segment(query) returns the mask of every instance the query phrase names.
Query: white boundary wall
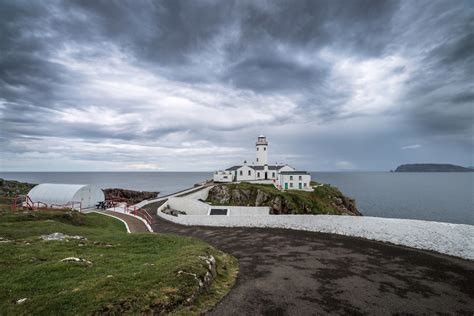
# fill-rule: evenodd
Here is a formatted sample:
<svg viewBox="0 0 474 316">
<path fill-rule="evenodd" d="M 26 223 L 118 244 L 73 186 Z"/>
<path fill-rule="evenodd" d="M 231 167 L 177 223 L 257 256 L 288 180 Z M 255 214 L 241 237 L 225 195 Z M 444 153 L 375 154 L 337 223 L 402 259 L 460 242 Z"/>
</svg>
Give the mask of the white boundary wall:
<svg viewBox="0 0 474 316">
<path fill-rule="evenodd" d="M 228 215 L 231 216 L 258 216 L 269 215 L 270 209 L 269 207 L 251 207 L 229 206 L 212 206 L 208 204 L 195 199 L 196 197 L 191 198 L 187 197 L 171 197 L 166 204 L 172 209 L 187 213 L 181 216 L 190 216 L 197 215 L 201 216 L 206 215 L 206 217 L 211 208 L 227 209 L 229 210 Z M 201 193 L 203 197 L 208 193 L 208 189 L 207 192 Z M 165 206 L 161 205 L 160 210 Z"/>
<path fill-rule="evenodd" d="M 210 208 L 217 208 L 228 209 L 228 215 L 231 216 L 262 216 L 269 215 L 270 213 L 270 207 L 250 207 L 228 206 L 213 206 Z"/>
<path fill-rule="evenodd" d="M 154 199 L 146 200 L 140 202 L 134 205 L 135 207 L 140 208 L 148 204 L 167 199 L 174 196 L 179 195 L 186 194 L 187 192 L 191 192 L 194 190 L 198 189 L 198 187 L 193 187 L 188 189 L 174 193 L 173 194 L 160 197 Z M 189 195 L 192 196 L 190 195 L 195 194 L 193 193 Z M 200 192 L 201 190 L 197 191 Z"/>
<path fill-rule="evenodd" d="M 195 216 L 191 215 L 173 216 L 158 212 L 158 216 L 175 223 L 188 226 L 250 227 L 282 228 L 336 234 L 358 237 L 421 249 L 430 250 L 467 259 L 474 260 L 474 225 L 456 224 L 415 220 L 369 217 L 326 215 L 279 215 L 257 216 Z"/>
<path fill-rule="evenodd" d="M 209 209 L 209 205 L 200 201 L 196 199 L 184 197 L 170 197 L 168 200 L 168 204 L 170 208 L 175 210 L 184 212 L 189 215 L 207 215 L 208 209 Z"/>
<path fill-rule="evenodd" d="M 210 186 L 208 187 L 203 189 L 185 196 L 185 198 L 187 198 L 199 200 L 199 199 L 206 200 L 208 197 L 210 189 L 215 186 Z"/>
</svg>

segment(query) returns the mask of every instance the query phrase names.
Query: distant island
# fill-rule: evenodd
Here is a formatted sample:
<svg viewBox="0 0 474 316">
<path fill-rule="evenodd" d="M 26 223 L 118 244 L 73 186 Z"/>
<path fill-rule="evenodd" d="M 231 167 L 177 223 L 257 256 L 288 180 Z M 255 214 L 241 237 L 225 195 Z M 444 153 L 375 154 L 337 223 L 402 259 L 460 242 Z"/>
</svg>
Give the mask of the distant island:
<svg viewBox="0 0 474 316">
<path fill-rule="evenodd" d="M 422 164 L 405 164 L 401 165 L 396 168 L 395 172 L 474 172 L 474 169 L 456 165 L 446 164 L 420 163 Z"/>
</svg>

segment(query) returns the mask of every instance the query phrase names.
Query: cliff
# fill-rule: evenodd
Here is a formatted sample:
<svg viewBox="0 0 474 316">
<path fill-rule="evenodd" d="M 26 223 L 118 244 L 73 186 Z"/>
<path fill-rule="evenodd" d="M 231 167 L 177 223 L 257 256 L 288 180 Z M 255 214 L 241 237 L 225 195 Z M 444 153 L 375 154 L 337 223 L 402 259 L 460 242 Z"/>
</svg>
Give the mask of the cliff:
<svg viewBox="0 0 474 316">
<path fill-rule="evenodd" d="M 474 169 L 464 167 L 456 165 L 448 164 L 438 164 L 424 163 L 422 164 L 407 164 L 401 165 L 396 168 L 395 172 L 474 172 Z"/>
<path fill-rule="evenodd" d="M 357 209 L 354 200 L 344 196 L 337 188 L 326 185 L 316 187 L 313 192 L 290 190 L 284 192 L 277 190 L 273 185 L 253 184 L 243 182 L 238 184 L 224 184 L 213 187 L 209 192 L 208 198 L 206 202 L 217 205 L 252 206 L 269 206 L 271 209 L 270 214 L 321 214 L 344 215 L 354 215 L 359 216 L 363 215 Z"/>
</svg>

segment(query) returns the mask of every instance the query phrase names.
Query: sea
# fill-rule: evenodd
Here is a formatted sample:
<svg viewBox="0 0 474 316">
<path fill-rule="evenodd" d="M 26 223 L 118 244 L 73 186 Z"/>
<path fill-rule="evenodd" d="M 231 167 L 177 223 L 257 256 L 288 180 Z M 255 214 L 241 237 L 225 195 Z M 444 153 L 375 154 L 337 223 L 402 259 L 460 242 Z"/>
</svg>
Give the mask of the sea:
<svg viewBox="0 0 474 316">
<path fill-rule="evenodd" d="M 468 173 L 401 173 L 379 172 L 312 172 L 312 180 L 331 185 L 339 188 L 345 195 L 355 199 L 359 211 L 366 216 L 413 219 L 465 224 L 474 225 L 474 172 Z M 119 188 L 146 191 L 159 191 L 161 196 L 191 187 L 195 184 L 203 181 L 212 178 L 212 172 L 0 172 L 0 178 L 32 183 L 52 183 L 93 184 L 101 188 Z"/>
</svg>

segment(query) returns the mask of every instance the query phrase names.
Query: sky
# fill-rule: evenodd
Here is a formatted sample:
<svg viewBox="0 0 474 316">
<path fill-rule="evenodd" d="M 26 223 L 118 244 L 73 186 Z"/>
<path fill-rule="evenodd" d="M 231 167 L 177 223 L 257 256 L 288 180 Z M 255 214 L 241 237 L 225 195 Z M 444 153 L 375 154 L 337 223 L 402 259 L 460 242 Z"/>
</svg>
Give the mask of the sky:
<svg viewBox="0 0 474 316">
<path fill-rule="evenodd" d="M 269 163 L 288 163 L 300 170 L 319 171 L 363 171 L 390 170 L 403 163 L 448 163 L 473 166 L 474 79 L 474 2 L 457 0 L 382 1 L 319 1 L 209 1 L 124 1 L 46 1 L 0 0 L 0 171 L 212 171 L 255 159 L 255 142 L 258 135 L 265 134 L 269 142 Z"/>
</svg>

